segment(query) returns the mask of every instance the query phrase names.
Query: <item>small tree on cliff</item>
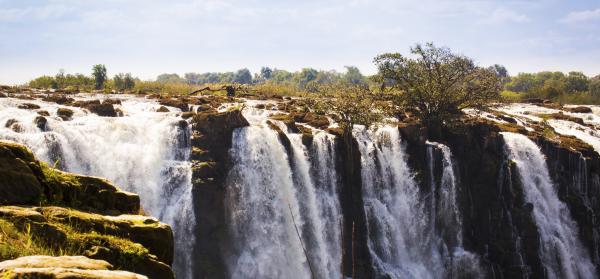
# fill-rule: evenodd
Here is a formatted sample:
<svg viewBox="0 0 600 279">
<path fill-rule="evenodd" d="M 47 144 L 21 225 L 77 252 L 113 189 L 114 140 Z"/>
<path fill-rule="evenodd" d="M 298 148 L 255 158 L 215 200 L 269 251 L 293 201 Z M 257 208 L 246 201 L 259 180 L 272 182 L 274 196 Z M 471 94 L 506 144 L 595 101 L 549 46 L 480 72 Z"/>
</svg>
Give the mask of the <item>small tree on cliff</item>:
<svg viewBox="0 0 600 279">
<path fill-rule="evenodd" d="M 439 48 L 428 42 L 425 46 L 419 44 L 410 49 L 415 58 L 409 58 L 397 53 L 388 53 L 377 56 L 374 60 L 379 72 L 375 79 L 382 84 L 382 89 L 387 88 L 395 104 L 416 109 L 417 116 L 427 125 L 433 125 L 438 127 L 446 120 L 461 114 L 461 109 L 468 108 L 482 108 L 490 102 L 499 98 L 502 86 L 500 80 L 494 71 L 476 66 L 472 59 L 453 53 L 447 48 Z"/>
<path fill-rule="evenodd" d="M 107 71 L 105 65 L 99 64 L 93 66 L 93 72 L 92 74 L 94 78 L 95 82 L 95 89 L 103 89 L 105 83 L 107 79 Z"/>
</svg>

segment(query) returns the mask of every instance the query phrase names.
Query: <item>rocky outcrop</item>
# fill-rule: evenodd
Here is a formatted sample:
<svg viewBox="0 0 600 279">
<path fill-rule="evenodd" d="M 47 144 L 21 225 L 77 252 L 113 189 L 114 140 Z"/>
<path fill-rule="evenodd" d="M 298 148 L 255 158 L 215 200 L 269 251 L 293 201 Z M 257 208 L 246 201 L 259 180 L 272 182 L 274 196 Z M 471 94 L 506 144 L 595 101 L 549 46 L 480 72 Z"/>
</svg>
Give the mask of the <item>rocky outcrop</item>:
<svg viewBox="0 0 600 279">
<path fill-rule="evenodd" d="M 71 116 L 72 117 L 74 113 L 73 110 L 66 108 L 58 108 L 56 113 L 57 113 L 58 116 L 65 121 L 71 120 Z"/>
<path fill-rule="evenodd" d="M 225 207 L 224 203 L 226 174 L 230 167 L 230 161 L 228 151 L 232 143 L 233 130 L 250 125 L 239 110 L 225 112 L 207 111 L 198 113 L 191 118 L 192 130 L 192 143 L 191 158 L 193 171 L 192 175 L 194 208 L 197 218 L 196 235 L 196 246 L 194 250 L 195 264 L 193 277 L 198 278 L 227 278 L 227 272 L 225 268 L 223 256 L 229 244 L 227 240 L 227 224 L 225 224 Z"/>
<path fill-rule="evenodd" d="M 177 108 L 184 112 L 187 111 L 189 111 L 189 108 L 188 103 L 183 100 L 177 99 L 159 99 L 159 104 L 163 106 L 168 106 L 172 107 Z"/>
<path fill-rule="evenodd" d="M 113 105 L 114 104 L 107 103 L 104 103 L 100 104 L 91 104 L 84 107 L 89 110 L 91 112 L 104 117 L 116 117 L 119 115 L 118 114 Z"/>
<path fill-rule="evenodd" d="M 106 278 L 125 279 L 141 279 L 148 277 L 125 271 L 116 271 L 112 265 L 105 261 L 91 259 L 81 256 L 62 256 L 58 257 L 44 256 L 28 256 L 6 261 L 0 263 L 0 275 L 4 278 L 63 278 L 86 279 L 102 279 Z"/>
<path fill-rule="evenodd" d="M 84 255 L 90 258 L 105 260 L 117 269 L 126 270 L 146 275 L 150 278 L 174 278 L 170 265 L 173 260 L 173 233 L 170 227 L 153 218 L 139 215 L 140 207 L 139 196 L 122 191 L 104 179 L 67 173 L 49 167 L 39 162 L 27 148 L 15 143 L 0 141 L 0 226 L 4 232 L 0 247 L 0 260 L 12 259 L 20 255 L 35 254 L 53 254 Z M 30 270 L 22 274 L 43 274 L 54 274 L 65 267 L 47 266 L 40 270 Z M 18 267 L 9 272 L 21 271 Z"/>
</svg>

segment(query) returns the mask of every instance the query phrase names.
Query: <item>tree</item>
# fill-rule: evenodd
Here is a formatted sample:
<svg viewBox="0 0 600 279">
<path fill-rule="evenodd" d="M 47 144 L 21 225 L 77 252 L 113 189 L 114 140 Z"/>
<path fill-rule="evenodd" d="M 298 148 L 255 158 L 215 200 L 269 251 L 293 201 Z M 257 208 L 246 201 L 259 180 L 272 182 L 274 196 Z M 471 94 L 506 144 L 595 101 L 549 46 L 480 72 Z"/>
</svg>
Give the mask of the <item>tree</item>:
<svg viewBox="0 0 600 279">
<path fill-rule="evenodd" d="M 170 74 L 166 73 L 158 75 L 156 80 L 157 82 L 166 83 L 181 83 L 185 82 L 185 80 L 181 78 L 178 74 L 174 73 Z"/>
<path fill-rule="evenodd" d="M 133 77 L 132 77 L 130 73 L 124 74 L 125 73 L 120 73 L 116 75 L 115 75 L 113 79 L 113 81 L 114 85 L 117 90 L 125 90 L 132 89 L 135 85 L 135 81 Z"/>
<path fill-rule="evenodd" d="M 345 66 L 346 70 L 346 72 L 343 76 L 345 82 L 352 84 L 361 84 L 365 83 L 365 79 L 364 77 L 358 68 L 354 66 Z"/>
<path fill-rule="evenodd" d="M 428 42 L 425 46 L 418 44 L 410 51 L 416 58 L 407 58 L 398 53 L 389 53 L 377 56 L 374 61 L 379 71 L 376 77 L 377 81 L 391 87 L 389 93 L 395 104 L 415 108 L 418 117 L 426 124 L 438 126 L 443 124 L 444 120 L 460 115 L 463 108 L 482 108 L 491 101 L 499 99 L 502 86 L 498 77 L 494 71 L 476 66 L 473 60 L 467 57 L 453 53 L 447 48 L 439 48 Z"/>
<path fill-rule="evenodd" d="M 600 97 L 600 75 L 599 75 L 597 76 L 596 76 L 590 80 L 589 88 L 589 92 L 591 96 L 598 97 Z"/>
<path fill-rule="evenodd" d="M 197 73 L 185 73 L 184 76 L 184 78 L 188 84 L 192 85 L 199 84 L 200 78 L 201 80 L 201 75 Z"/>
<path fill-rule="evenodd" d="M 248 69 L 246 68 L 242 69 L 241 69 L 236 72 L 233 78 L 233 82 L 235 83 L 246 84 L 251 84 L 252 82 L 252 75 Z"/>
<path fill-rule="evenodd" d="M 271 68 L 267 67 L 262 67 L 260 73 L 260 77 L 265 80 L 269 80 L 270 79 L 273 72 L 273 70 Z"/>
<path fill-rule="evenodd" d="M 57 87 L 56 79 L 50 76 L 41 76 L 29 82 L 29 86 L 35 88 L 42 88 L 47 89 L 51 88 L 56 89 Z"/>
<path fill-rule="evenodd" d="M 588 91 L 589 81 L 588 77 L 584 74 L 581 72 L 575 72 L 573 71 L 568 73 L 566 77 L 565 86 L 565 90 L 570 93 L 581 92 L 583 92 Z"/>
<path fill-rule="evenodd" d="M 501 80 L 502 84 L 503 84 L 507 83 L 510 79 L 507 69 L 502 65 L 496 64 L 493 65 L 488 68 L 495 73 L 497 77 Z"/>
<path fill-rule="evenodd" d="M 93 66 L 93 72 L 92 74 L 94 78 L 95 89 L 99 90 L 104 88 L 104 85 L 107 79 L 107 71 L 105 65 L 99 64 Z"/>
<path fill-rule="evenodd" d="M 317 78 L 318 72 L 317 70 L 310 68 L 303 68 L 301 71 L 294 74 L 294 80 L 297 82 L 300 89 L 305 89 L 307 84 L 311 81 L 315 80 Z"/>
</svg>

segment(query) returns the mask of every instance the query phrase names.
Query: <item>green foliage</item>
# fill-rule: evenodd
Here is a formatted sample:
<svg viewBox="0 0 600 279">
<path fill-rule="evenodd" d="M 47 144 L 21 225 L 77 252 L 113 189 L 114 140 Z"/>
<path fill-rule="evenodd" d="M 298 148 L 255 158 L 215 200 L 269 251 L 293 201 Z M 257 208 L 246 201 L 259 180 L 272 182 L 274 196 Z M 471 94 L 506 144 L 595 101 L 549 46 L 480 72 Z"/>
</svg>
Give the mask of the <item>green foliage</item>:
<svg viewBox="0 0 600 279">
<path fill-rule="evenodd" d="M 131 75 L 130 73 L 124 74 L 125 73 L 120 73 L 116 75 L 115 75 L 113 79 L 113 84 L 115 89 L 123 91 L 124 90 L 129 90 L 134 88 L 135 84 L 135 80 Z"/>
<path fill-rule="evenodd" d="M 164 83 L 184 83 L 184 79 L 183 79 L 177 74 L 176 73 L 168 74 L 164 73 L 166 74 L 160 74 L 156 79 L 157 82 Z"/>
<path fill-rule="evenodd" d="M 381 95 L 373 92 L 368 87 L 364 85 L 341 82 L 323 85 L 319 87 L 319 94 L 310 95 L 307 100 L 309 104 L 308 107 L 315 112 L 320 114 L 336 116 L 338 123 L 342 129 L 347 132 L 351 132 L 353 125 L 362 125 L 369 126 L 380 122 L 386 117 L 391 115 L 392 111 L 389 102 L 384 101 Z"/>
<path fill-rule="evenodd" d="M 367 83 L 365 78 L 357 67 L 353 66 L 345 66 L 346 70 L 346 72 L 343 76 L 343 80 L 347 83 L 354 84 L 363 84 Z"/>
<path fill-rule="evenodd" d="M 498 100 L 500 96 L 501 86 L 500 80 L 494 71 L 478 67 L 470 58 L 452 53 L 449 49 L 435 47 L 431 42 L 424 46 L 418 45 L 410 50 L 416 58 L 407 58 L 398 53 L 391 53 L 380 55 L 374 59 L 379 71 L 376 80 L 381 83 L 383 87 L 387 86 L 392 89 L 388 91 L 396 105 L 409 107 L 417 109 L 417 116 L 426 123 L 440 123 L 449 118 L 459 115 L 462 108 L 482 108 L 492 101 Z"/>
<path fill-rule="evenodd" d="M 49 76 L 42 76 L 30 81 L 28 85 L 31 87 L 36 88 L 40 88 L 51 89 L 49 88 L 57 89 L 58 87 L 57 83 L 53 77 Z"/>
<path fill-rule="evenodd" d="M 233 77 L 233 80 L 231 80 L 235 83 L 244 84 L 251 84 L 252 82 L 252 75 L 248 69 L 244 68 L 237 71 Z"/>
<path fill-rule="evenodd" d="M 107 80 L 107 71 L 105 65 L 102 64 L 98 64 L 93 66 L 92 73 L 93 78 L 94 76 L 94 83 L 95 89 L 100 90 L 98 89 L 103 89 L 105 84 Z"/>
<path fill-rule="evenodd" d="M 8 260 L 23 256 L 36 255 L 46 255 L 59 256 L 63 253 L 45 245 L 32 235 L 30 225 L 26 224 L 23 230 L 18 229 L 13 222 L 0 218 L 0 261 Z"/>
</svg>

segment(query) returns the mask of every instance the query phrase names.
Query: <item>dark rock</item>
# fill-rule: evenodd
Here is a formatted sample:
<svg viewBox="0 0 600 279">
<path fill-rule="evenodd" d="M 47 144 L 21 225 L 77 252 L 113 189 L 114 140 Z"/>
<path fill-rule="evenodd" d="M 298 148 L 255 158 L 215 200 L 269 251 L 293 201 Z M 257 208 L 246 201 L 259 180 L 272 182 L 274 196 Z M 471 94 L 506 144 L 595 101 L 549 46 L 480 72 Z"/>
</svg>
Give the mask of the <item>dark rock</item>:
<svg viewBox="0 0 600 279">
<path fill-rule="evenodd" d="M 121 105 L 122 103 L 120 99 L 112 99 L 108 98 L 110 99 L 106 99 L 102 101 L 102 104 Z"/>
<path fill-rule="evenodd" d="M 570 112 L 577 113 L 591 113 L 593 112 L 591 108 L 590 107 L 582 106 L 578 106 L 576 107 L 571 107 L 563 108 L 566 110 Z"/>
<path fill-rule="evenodd" d="M 52 102 L 63 105 L 68 104 L 69 104 L 75 101 L 73 98 L 67 97 L 65 95 L 61 95 L 53 94 L 52 95 L 48 95 L 47 97 L 42 98 L 42 100 L 48 102 Z"/>
<path fill-rule="evenodd" d="M 91 112 L 103 117 L 118 117 L 117 112 L 112 104 L 90 104 L 84 107 L 89 110 Z"/>
<path fill-rule="evenodd" d="M 1 92 L 0 93 L 0 98 L 7 98 L 7 95 Z"/>
<path fill-rule="evenodd" d="M 74 113 L 73 110 L 66 108 L 58 108 L 57 111 L 57 115 L 62 119 L 65 121 L 71 120 L 71 116 L 72 117 Z"/>
<path fill-rule="evenodd" d="M 19 107 L 17 108 L 22 109 L 26 109 L 30 110 L 39 109 L 40 107 L 40 106 L 35 104 L 29 103 L 24 103 L 17 106 Z"/>
<path fill-rule="evenodd" d="M 159 107 L 156 111 L 157 112 L 170 112 L 170 111 L 167 107 L 163 106 Z"/>
<path fill-rule="evenodd" d="M 0 204 L 36 204 L 42 196 L 42 186 L 36 174 L 32 168 L 36 163 L 32 153 L 24 147 L 20 145 L 4 141 L 0 141 Z"/>
<path fill-rule="evenodd" d="M 540 104 L 544 103 L 544 100 L 543 99 L 535 98 L 531 98 L 523 100 L 524 103 L 536 104 Z"/>
<path fill-rule="evenodd" d="M 183 119 L 187 119 L 193 117 L 195 114 L 195 112 L 183 112 L 181 115 L 181 116 Z"/>
<path fill-rule="evenodd" d="M 36 114 L 43 116 L 50 116 L 49 112 L 45 110 L 40 110 L 36 112 L 38 113 Z"/>
<path fill-rule="evenodd" d="M 181 100 L 173 99 L 160 99 L 159 102 L 159 104 L 165 106 L 169 106 L 173 107 L 178 108 L 182 111 L 185 112 L 185 111 L 189 111 L 189 108 L 187 103 Z"/>
<path fill-rule="evenodd" d="M 8 119 L 5 124 L 6 129 L 7 128 L 10 128 L 13 124 L 18 123 L 18 120 L 14 119 L 10 118 L 12 119 Z"/>
<path fill-rule="evenodd" d="M 41 116 L 37 116 L 34 120 L 34 122 L 39 129 L 43 131 L 46 131 L 47 129 L 47 119 L 45 117 Z"/>
<path fill-rule="evenodd" d="M 511 117 L 504 115 L 498 115 L 498 118 L 509 123 L 517 124 L 516 118 L 515 120 L 513 117 Z"/>
<path fill-rule="evenodd" d="M 91 105 L 99 105 L 101 104 L 100 100 L 81 100 L 77 101 L 74 101 L 72 104 L 73 106 L 78 107 L 86 108 Z"/>
</svg>

